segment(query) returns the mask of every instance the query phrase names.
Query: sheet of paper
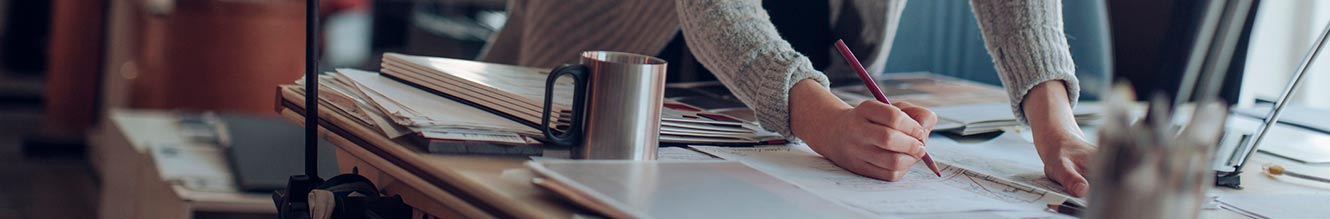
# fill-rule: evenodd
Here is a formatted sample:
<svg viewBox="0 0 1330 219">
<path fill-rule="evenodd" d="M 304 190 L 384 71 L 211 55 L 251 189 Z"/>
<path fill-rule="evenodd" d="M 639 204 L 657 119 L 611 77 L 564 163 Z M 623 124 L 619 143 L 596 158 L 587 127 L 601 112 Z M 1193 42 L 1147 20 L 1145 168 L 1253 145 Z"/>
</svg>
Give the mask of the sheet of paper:
<svg viewBox="0 0 1330 219">
<path fill-rule="evenodd" d="M 150 148 L 153 161 L 159 168 L 161 177 L 168 181 L 196 191 L 233 192 L 238 191 L 226 160 L 224 153 L 220 148 L 212 147 L 189 146 L 173 144 L 152 144 Z"/>
<path fill-rule="evenodd" d="M 926 214 L 983 211 L 1008 211 L 1041 212 L 1047 206 L 1042 197 L 1033 197 L 1009 194 L 1018 192 L 1004 185 L 981 182 L 983 177 L 971 174 L 964 170 L 950 166 L 943 166 L 943 177 L 936 177 L 924 165 L 916 165 L 902 180 L 891 182 L 864 177 L 842 169 L 803 146 L 783 146 L 739 148 L 703 146 L 692 146 L 696 149 L 729 160 L 741 161 L 758 169 L 844 204 L 875 215 L 884 216 L 907 214 Z M 1046 216 L 1055 217 L 1052 213 L 1044 212 Z"/>
<path fill-rule="evenodd" d="M 905 215 L 893 216 L 889 218 L 920 219 L 945 219 L 968 218 L 997 218 L 1020 219 L 1053 219 L 1057 218 L 1074 219 L 1073 217 L 1041 211 L 978 211 L 976 212 L 958 212 L 948 213 L 926 214 Z"/>
<path fill-rule="evenodd" d="M 720 160 L 722 159 L 687 148 L 679 147 L 660 147 L 657 151 L 657 160 L 662 161 L 688 161 L 711 160 Z"/>
<path fill-rule="evenodd" d="M 719 160 L 723 160 L 720 158 L 714 157 L 710 155 L 687 148 L 679 147 L 660 147 L 657 151 L 657 161 L 698 161 Z M 557 158 L 537 156 L 533 156 L 529 159 L 538 161 L 551 160 L 559 160 L 563 158 Z"/>
<path fill-rule="evenodd" d="M 1065 189 L 1045 176 L 1043 172 L 1043 165 L 1033 144 L 1022 137 L 1023 132 L 1008 132 L 992 139 L 964 139 L 958 140 L 935 134 L 929 138 L 927 149 L 936 161 L 983 173 L 1036 187 L 1066 196 Z M 1076 200 L 1082 203 L 1084 200 Z"/>
<path fill-rule="evenodd" d="M 572 199 L 577 204 L 616 217 L 647 218 L 835 218 L 872 218 L 872 216 L 846 207 L 748 166 L 735 161 L 678 161 L 640 162 L 617 160 L 548 160 L 528 162 L 526 166 L 548 183 L 537 182 L 538 186 L 551 189 L 561 196 Z"/>
<path fill-rule="evenodd" d="M 1268 218 L 1323 218 L 1327 215 L 1330 215 L 1330 208 L 1325 208 L 1325 204 L 1326 200 L 1330 200 L 1330 195 L 1319 194 L 1230 194 L 1220 196 L 1218 200 L 1225 205 L 1230 206 Z"/>
</svg>

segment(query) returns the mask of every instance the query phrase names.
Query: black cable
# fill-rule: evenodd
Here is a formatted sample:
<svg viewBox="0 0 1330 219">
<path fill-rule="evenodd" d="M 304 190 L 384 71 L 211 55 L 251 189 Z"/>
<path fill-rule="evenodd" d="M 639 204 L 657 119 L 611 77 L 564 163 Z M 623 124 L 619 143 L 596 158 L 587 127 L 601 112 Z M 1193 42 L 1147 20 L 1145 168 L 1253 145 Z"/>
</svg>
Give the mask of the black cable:
<svg viewBox="0 0 1330 219">
<path fill-rule="evenodd" d="M 317 153 L 318 149 L 317 126 L 318 115 L 317 110 L 318 106 L 317 102 L 318 66 L 317 36 L 319 0 L 307 0 L 306 9 L 305 46 L 305 126 L 305 174 L 311 178 L 318 178 L 317 173 Z"/>
</svg>

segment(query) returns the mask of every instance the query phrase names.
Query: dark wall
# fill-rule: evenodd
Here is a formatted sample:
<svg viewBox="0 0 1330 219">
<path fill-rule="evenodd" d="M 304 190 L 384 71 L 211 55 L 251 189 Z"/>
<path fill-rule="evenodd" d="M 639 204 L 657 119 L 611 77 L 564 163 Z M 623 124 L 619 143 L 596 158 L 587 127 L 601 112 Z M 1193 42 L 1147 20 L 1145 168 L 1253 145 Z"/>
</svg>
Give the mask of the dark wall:
<svg viewBox="0 0 1330 219">
<path fill-rule="evenodd" d="M 45 71 L 46 64 L 48 39 L 50 28 L 51 8 L 53 4 L 49 1 L 31 1 L 20 0 L 14 1 L 0 2 L 0 4 L 8 4 L 8 9 L 5 21 L 5 28 L 0 45 L 0 56 L 6 71 L 25 74 L 39 74 Z"/>
<path fill-rule="evenodd" d="M 887 62 L 886 72 L 925 71 L 999 85 L 1000 81 L 982 38 L 978 25 L 968 1 L 909 1 L 904 11 L 892 51 Z M 1104 0 L 1063 0 L 1064 29 L 1082 89 L 1082 99 L 1090 100 L 1097 99 L 1099 91 L 1103 90 L 1108 83 L 1107 78 L 1116 71 L 1111 63 L 1115 52 L 1110 49 L 1108 20 Z"/>
<path fill-rule="evenodd" d="M 1203 13 L 1204 1 L 1178 0 L 1115 0 L 1108 3 L 1113 48 L 1115 52 L 1113 65 L 1116 70 L 1115 78 L 1130 81 L 1135 87 L 1139 97 L 1144 97 L 1151 93 L 1160 92 L 1172 96 L 1176 94 L 1197 29 L 1198 22 Z M 1249 13 L 1243 33 L 1240 39 L 1220 94 L 1228 103 L 1236 103 L 1246 57 L 1246 49 L 1252 23 L 1255 18 L 1255 5 Z"/>
</svg>

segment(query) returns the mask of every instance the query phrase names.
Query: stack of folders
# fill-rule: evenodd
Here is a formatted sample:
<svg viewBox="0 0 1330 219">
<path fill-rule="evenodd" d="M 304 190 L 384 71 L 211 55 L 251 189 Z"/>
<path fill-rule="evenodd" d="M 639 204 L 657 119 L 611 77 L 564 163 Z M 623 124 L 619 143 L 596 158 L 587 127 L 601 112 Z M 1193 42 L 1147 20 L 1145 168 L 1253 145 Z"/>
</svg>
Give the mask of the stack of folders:
<svg viewBox="0 0 1330 219">
<path fill-rule="evenodd" d="M 380 76 L 376 73 L 350 69 L 340 69 L 320 76 L 321 101 L 334 110 L 368 127 L 378 130 L 390 138 L 411 141 L 430 153 L 567 157 L 567 150 L 548 150 L 541 147 L 537 138 L 541 133 L 535 129 L 449 99 L 443 98 Z M 298 92 L 285 92 L 289 94 L 298 94 Z"/>
<path fill-rule="evenodd" d="M 541 69 L 446 58 L 428 57 L 385 53 L 382 62 L 382 76 L 473 107 L 496 114 L 532 129 L 539 127 L 544 98 L 545 84 L 548 74 L 546 69 Z M 681 102 L 666 100 L 663 107 L 660 137 L 661 144 L 757 145 L 762 144 L 781 144 L 785 141 L 779 134 L 762 129 L 756 122 L 709 111 Z M 556 83 L 554 109 L 561 113 L 552 116 L 562 117 L 570 115 L 572 88 L 571 81 Z M 567 118 L 558 118 L 551 126 L 557 127 L 566 126 Z"/>
<path fill-rule="evenodd" d="M 964 136 L 996 132 L 1008 127 L 1018 127 L 1022 125 L 1013 114 L 1008 101 L 998 103 L 988 103 L 942 106 L 929 108 L 938 115 L 939 120 L 934 130 L 962 135 Z M 1075 120 L 1080 124 L 1086 124 L 1097 121 L 1100 117 L 1101 107 L 1095 103 L 1081 103 L 1073 110 Z"/>
</svg>

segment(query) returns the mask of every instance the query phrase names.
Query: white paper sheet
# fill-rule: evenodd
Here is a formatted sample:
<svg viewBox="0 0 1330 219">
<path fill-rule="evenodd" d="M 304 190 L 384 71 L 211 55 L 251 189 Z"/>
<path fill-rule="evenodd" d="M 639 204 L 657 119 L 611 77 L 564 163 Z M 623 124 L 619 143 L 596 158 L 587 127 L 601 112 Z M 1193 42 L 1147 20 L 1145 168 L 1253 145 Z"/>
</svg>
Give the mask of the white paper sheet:
<svg viewBox="0 0 1330 219">
<path fill-rule="evenodd" d="M 175 184 L 181 185 L 191 190 L 200 191 L 225 192 L 237 192 L 238 190 L 233 177 L 230 173 L 230 168 L 227 163 L 224 153 L 221 149 L 214 147 L 187 146 L 172 144 L 152 144 L 150 148 L 153 161 L 158 166 L 162 178 Z"/>
<path fill-rule="evenodd" d="M 1243 211 L 1247 211 L 1268 218 L 1323 218 L 1327 215 L 1330 215 L 1330 208 L 1325 208 L 1325 202 L 1330 199 L 1330 195 L 1319 194 L 1229 194 L 1227 195 L 1221 195 L 1218 200 L 1225 205 L 1235 207 Z"/>
<path fill-rule="evenodd" d="M 713 160 L 722 160 L 720 159 L 688 148 L 676 147 L 660 147 L 657 151 L 657 160 L 662 161 L 690 161 Z"/>
<path fill-rule="evenodd" d="M 1049 200 L 1044 196 L 1021 195 L 1028 193 L 1000 184 L 989 182 L 982 176 L 951 166 L 943 166 L 943 178 L 936 177 L 924 165 L 916 165 L 902 180 L 891 182 L 868 178 L 844 170 L 800 145 L 792 146 L 737 148 L 702 146 L 692 146 L 699 150 L 729 160 L 741 161 L 758 169 L 844 204 L 875 215 L 888 216 L 984 211 L 1009 211 L 1030 212 L 1050 217 L 1060 217 L 1054 213 L 1042 212 Z"/>
<path fill-rule="evenodd" d="M 868 214 L 858 212 L 743 164 L 731 161 L 678 161 L 640 162 L 617 160 L 547 160 L 529 162 L 525 165 L 543 179 L 536 185 L 553 190 L 561 196 L 569 198 L 577 204 L 614 217 L 645 218 L 761 218 L 765 219 L 786 218 L 873 218 Z"/>
<path fill-rule="evenodd" d="M 1042 162 L 1032 143 L 1022 137 L 1023 132 L 1008 132 L 992 139 L 956 140 L 939 135 L 933 135 L 927 143 L 927 149 L 936 161 L 993 176 L 1021 183 L 1056 193 L 1063 196 L 1068 196 L 1064 188 L 1044 175 Z M 1076 199 L 1077 203 L 1084 204 L 1084 200 Z"/>
</svg>

